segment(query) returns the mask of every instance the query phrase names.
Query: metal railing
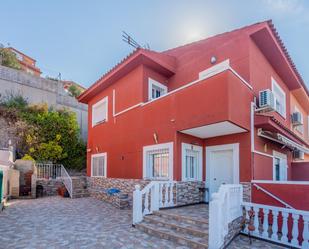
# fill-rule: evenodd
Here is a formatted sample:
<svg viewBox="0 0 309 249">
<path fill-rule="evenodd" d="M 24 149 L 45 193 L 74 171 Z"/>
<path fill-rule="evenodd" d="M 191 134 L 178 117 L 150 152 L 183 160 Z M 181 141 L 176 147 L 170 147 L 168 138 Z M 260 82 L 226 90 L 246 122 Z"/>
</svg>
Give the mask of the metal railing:
<svg viewBox="0 0 309 249">
<path fill-rule="evenodd" d="M 293 207 L 275 195 L 268 191 L 262 187 L 255 183 L 253 183 L 253 186 L 257 188 L 257 189 L 262 191 L 267 195 L 271 197 L 282 204 L 287 208 L 294 209 L 294 207 Z"/>
<path fill-rule="evenodd" d="M 47 180 L 58 179 L 62 180 L 71 198 L 72 198 L 73 192 L 73 188 L 72 179 L 62 164 L 42 163 L 36 163 L 34 173 L 36 177 L 36 179 L 40 180 L 45 179 Z"/>
<path fill-rule="evenodd" d="M 309 212 L 293 209 L 282 208 L 273 206 L 251 203 L 244 202 L 243 206 L 246 212 L 246 225 L 243 233 L 251 235 L 255 237 L 260 238 L 271 241 L 291 247 L 296 248 L 309 248 Z"/>
</svg>

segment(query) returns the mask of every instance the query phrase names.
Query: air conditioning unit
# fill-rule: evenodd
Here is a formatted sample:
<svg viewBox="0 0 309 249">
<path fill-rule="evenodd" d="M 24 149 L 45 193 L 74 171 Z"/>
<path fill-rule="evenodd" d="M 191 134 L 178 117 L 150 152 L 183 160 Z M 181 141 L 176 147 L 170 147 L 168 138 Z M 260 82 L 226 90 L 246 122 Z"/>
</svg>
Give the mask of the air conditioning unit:
<svg viewBox="0 0 309 249">
<path fill-rule="evenodd" d="M 293 114 L 292 112 L 291 119 L 293 126 L 297 126 L 302 125 L 303 121 L 302 122 L 302 117 L 300 112 L 294 112 Z"/>
<path fill-rule="evenodd" d="M 294 150 L 293 153 L 293 159 L 300 160 L 304 160 L 304 152 L 303 152 L 299 150 Z"/>
<path fill-rule="evenodd" d="M 269 112 L 274 111 L 275 109 L 275 105 L 274 96 L 272 91 L 268 89 L 266 89 L 259 92 L 259 107 L 260 111 Z"/>
</svg>

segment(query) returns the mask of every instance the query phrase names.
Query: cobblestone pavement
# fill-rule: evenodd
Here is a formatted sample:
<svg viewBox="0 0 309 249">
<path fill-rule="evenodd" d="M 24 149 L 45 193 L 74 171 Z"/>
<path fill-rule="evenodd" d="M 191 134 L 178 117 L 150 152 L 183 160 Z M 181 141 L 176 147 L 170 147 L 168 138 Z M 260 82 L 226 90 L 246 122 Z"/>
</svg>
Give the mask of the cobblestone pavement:
<svg viewBox="0 0 309 249">
<path fill-rule="evenodd" d="M 180 246 L 166 240 L 158 239 L 141 232 L 131 226 L 131 212 L 127 210 L 120 210 L 104 202 L 92 198 L 70 199 L 66 199 L 59 197 L 49 197 L 32 200 L 14 200 L 9 202 L 9 205 L 4 212 L 0 213 L 0 249 L 21 249 L 25 248 L 34 249 L 51 249 L 66 248 L 70 249 L 89 248 L 128 249 L 132 248 L 136 249 L 151 248 L 169 249 L 170 248 L 185 249 L 185 247 Z M 237 237 L 229 247 L 229 249 L 250 248 L 280 248 L 261 241 L 254 241 L 252 246 L 248 248 L 248 239 L 245 237 Z"/>
</svg>

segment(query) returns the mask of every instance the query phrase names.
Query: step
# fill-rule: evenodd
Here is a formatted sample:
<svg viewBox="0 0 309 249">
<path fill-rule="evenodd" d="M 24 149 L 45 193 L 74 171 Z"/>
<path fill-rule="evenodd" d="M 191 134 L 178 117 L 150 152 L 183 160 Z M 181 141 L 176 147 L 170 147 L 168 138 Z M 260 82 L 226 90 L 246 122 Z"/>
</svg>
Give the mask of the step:
<svg viewBox="0 0 309 249">
<path fill-rule="evenodd" d="M 88 193 L 76 193 L 78 194 L 74 193 L 73 194 L 72 198 L 81 198 L 88 197 L 91 195 Z"/>
<path fill-rule="evenodd" d="M 208 228 L 209 223 L 208 219 L 204 219 L 204 218 L 197 219 L 187 216 L 185 216 L 177 214 L 170 213 L 163 210 L 159 211 L 156 211 L 152 214 L 154 214 L 168 220 L 173 220 L 183 222 L 194 225 L 198 225 L 205 228 Z"/>
<path fill-rule="evenodd" d="M 200 237 L 204 237 L 208 236 L 208 225 L 206 226 L 202 226 L 188 223 L 184 221 L 178 221 L 168 220 L 156 215 L 148 215 L 144 217 L 145 224 L 146 223 L 154 224 L 158 226 L 162 226 L 177 231 L 195 236 Z"/>
<path fill-rule="evenodd" d="M 136 228 L 144 232 L 162 239 L 166 239 L 177 243 L 184 246 L 195 249 L 204 249 L 208 248 L 208 235 L 203 238 L 193 236 L 179 231 L 175 231 L 166 227 L 160 227 L 153 224 L 146 223 L 142 222 L 143 223 L 136 224 Z"/>
</svg>

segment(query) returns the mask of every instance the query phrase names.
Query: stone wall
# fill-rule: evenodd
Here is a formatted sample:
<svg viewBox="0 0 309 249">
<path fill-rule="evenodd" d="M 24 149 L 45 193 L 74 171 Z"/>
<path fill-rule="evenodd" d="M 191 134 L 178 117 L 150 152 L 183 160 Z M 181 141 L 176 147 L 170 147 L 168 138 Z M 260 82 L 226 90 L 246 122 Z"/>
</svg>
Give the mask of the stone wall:
<svg viewBox="0 0 309 249">
<path fill-rule="evenodd" d="M 177 205 L 179 206 L 183 205 L 200 203 L 205 201 L 205 197 L 203 191 L 202 193 L 201 189 L 205 188 L 205 182 L 197 182 L 191 181 L 193 182 L 177 182 Z"/>
<path fill-rule="evenodd" d="M 122 208 L 126 207 L 131 208 L 133 199 L 133 192 L 135 189 L 135 185 L 139 184 L 142 190 L 149 182 L 144 180 L 134 179 L 109 178 L 95 177 L 87 177 L 87 184 L 88 190 L 91 196 L 104 201 L 111 203 L 117 207 Z M 125 202 L 121 197 L 124 195 L 118 196 L 120 195 L 115 195 L 111 196 L 106 193 L 106 191 L 111 188 L 116 188 L 120 190 L 122 194 L 127 195 Z"/>
<path fill-rule="evenodd" d="M 87 136 L 87 126 L 88 120 L 87 105 L 78 102 L 76 98 L 69 96 L 64 90 L 63 86 L 63 82 L 51 80 L 36 76 L 31 75 L 22 71 L 17 70 L 6 67 L 0 65 L 0 94 L 5 96 L 9 93 L 21 94 L 23 96 L 27 99 L 29 103 L 46 103 L 50 106 L 53 106 L 57 108 L 61 108 L 65 107 L 76 113 L 81 132 L 81 135 L 86 142 Z"/>
<path fill-rule="evenodd" d="M 111 203 L 116 206 L 122 208 L 127 207 L 132 208 L 133 194 L 134 189 L 135 191 L 135 185 L 139 184 L 142 190 L 149 182 L 149 181 L 137 179 L 106 178 L 87 177 L 87 181 L 88 189 L 91 196 L 104 201 Z M 204 200 L 204 195 L 199 188 L 205 187 L 204 182 L 177 182 L 177 187 L 176 202 L 178 206 L 203 202 Z M 128 198 L 126 199 L 127 203 L 118 195 L 111 196 L 106 193 L 106 191 L 111 188 L 116 188 L 121 190 L 121 193 L 127 195 Z"/>
<path fill-rule="evenodd" d="M 244 217 L 241 216 L 230 223 L 229 222 L 228 229 L 228 234 L 225 236 L 224 241 L 224 246 L 223 244 L 222 248 L 226 248 L 227 245 L 241 232 L 243 223 Z"/>
<path fill-rule="evenodd" d="M 58 195 L 58 193 L 57 191 L 59 187 L 63 187 L 64 185 L 62 181 L 63 180 L 55 179 L 38 179 L 37 178 L 36 183 L 34 186 L 42 185 L 43 187 L 43 196 L 53 196 Z"/>
</svg>

